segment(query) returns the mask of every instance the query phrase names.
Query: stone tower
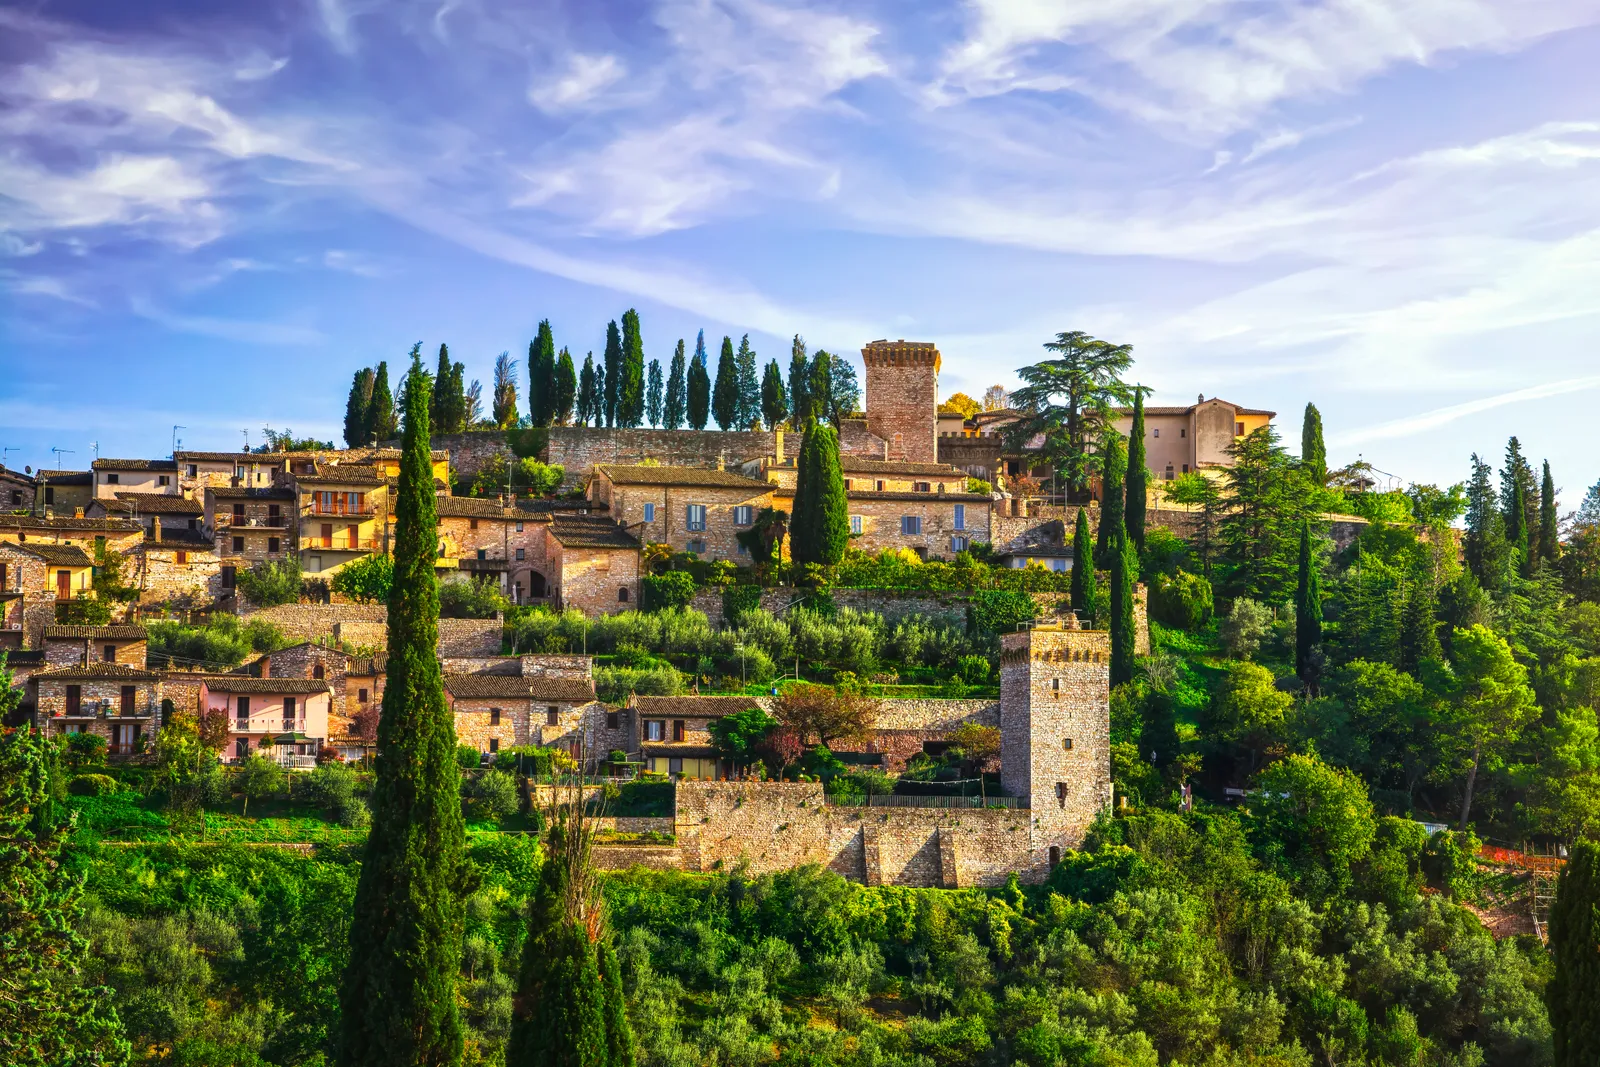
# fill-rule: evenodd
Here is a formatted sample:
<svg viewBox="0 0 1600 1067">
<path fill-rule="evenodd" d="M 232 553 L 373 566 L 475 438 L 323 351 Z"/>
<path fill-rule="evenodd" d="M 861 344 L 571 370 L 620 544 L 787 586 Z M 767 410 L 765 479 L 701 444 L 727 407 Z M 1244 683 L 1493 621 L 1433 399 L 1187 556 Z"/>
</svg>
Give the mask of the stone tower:
<svg viewBox="0 0 1600 1067">
<path fill-rule="evenodd" d="M 889 444 L 889 459 L 927 463 L 937 463 L 937 382 L 942 359 L 934 343 L 879 340 L 868 344 L 861 350 L 866 375 L 865 392 L 867 428 Z"/>
<path fill-rule="evenodd" d="M 1029 802 L 1034 874 L 1041 877 L 1065 849 L 1080 847 L 1086 830 L 1100 811 L 1112 805 L 1112 787 L 1109 742 L 1109 632 L 1081 630 L 1074 615 L 1059 622 L 1043 622 L 1029 630 L 1001 636 L 1001 778 L 1006 791 Z"/>
</svg>

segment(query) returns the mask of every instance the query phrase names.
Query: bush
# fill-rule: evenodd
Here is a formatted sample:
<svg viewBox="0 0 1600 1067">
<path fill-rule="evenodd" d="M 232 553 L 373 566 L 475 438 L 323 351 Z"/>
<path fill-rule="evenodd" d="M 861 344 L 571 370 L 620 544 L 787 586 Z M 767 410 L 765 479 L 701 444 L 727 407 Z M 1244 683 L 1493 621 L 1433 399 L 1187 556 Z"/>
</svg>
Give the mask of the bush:
<svg viewBox="0 0 1600 1067">
<path fill-rule="evenodd" d="M 503 771 L 493 767 L 475 775 L 468 776 L 462 785 L 462 794 L 470 813 L 475 817 L 496 822 L 516 813 L 518 805 L 515 777 Z"/>
<path fill-rule="evenodd" d="M 65 754 L 67 765 L 71 768 L 91 767 L 103 765 L 107 744 L 105 738 L 97 734 L 85 732 L 66 735 Z"/>
<path fill-rule="evenodd" d="M 463 618 L 490 619 L 507 610 L 511 605 L 491 581 L 468 579 L 442 583 L 439 590 L 440 614 L 441 618 Z"/>
<path fill-rule="evenodd" d="M 974 596 L 968 608 L 969 629 L 996 634 L 1014 631 L 1019 624 L 1035 619 L 1037 612 L 1037 606 L 1032 597 L 1023 592 L 1008 590 L 984 590 Z"/>
<path fill-rule="evenodd" d="M 957 664 L 957 673 L 968 685 L 977 686 L 985 684 L 990 680 L 991 666 L 987 656 L 969 654 L 961 656 Z"/>
<path fill-rule="evenodd" d="M 56 602 L 56 622 L 67 625 L 108 625 L 111 621 L 111 604 L 109 600 L 96 596 L 80 595 L 72 599 Z"/>
<path fill-rule="evenodd" d="M 456 750 L 456 762 L 461 769 L 472 770 L 478 768 L 482 762 L 481 752 L 472 745 L 459 744 Z"/>
<path fill-rule="evenodd" d="M 362 787 L 360 776 L 351 768 L 339 763 L 327 763 L 320 766 L 307 777 L 305 789 L 313 803 L 330 813 L 340 823 L 347 826 L 364 826 L 371 817 L 365 800 L 360 794 Z"/>
<path fill-rule="evenodd" d="M 151 667 L 202 667 L 209 670 L 226 670 L 238 666 L 253 652 L 269 652 L 286 646 L 289 642 L 280 629 L 262 620 L 252 620 L 242 625 L 234 615 L 217 615 L 207 626 L 187 626 L 176 622 L 160 621 L 149 624 L 147 661 Z"/>
<path fill-rule="evenodd" d="M 264 561 L 247 570 L 238 572 L 236 580 L 239 591 L 253 604 L 264 607 L 296 603 L 301 596 L 302 576 L 298 556 L 292 553 L 280 561 Z"/>
<path fill-rule="evenodd" d="M 611 703 L 623 703 L 629 694 L 668 696 L 681 694 L 684 690 L 683 676 L 672 666 L 658 666 L 644 669 L 625 668 L 596 668 L 594 672 L 595 687 L 599 699 Z"/>
<path fill-rule="evenodd" d="M 575 769 L 575 763 L 565 750 L 552 747 L 525 745 L 502 749 L 496 754 L 493 765 L 498 771 L 509 772 L 519 771 L 524 776 L 534 778 L 548 777 L 553 771 Z"/>
<path fill-rule="evenodd" d="M 1213 595 L 1211 583 L 1203 577 L 1180 569 L 1171 575 L 1157 573 L 1151 580 L 1149 588 L 1149 607 L 1150 617 L 1161 624 L 1183 630 L 1195 630 L 1207 621 L 1213 609 Z"/>
<path fill-rule="evenodd" d="M 115 779 L 103 774 L 84 774 L 73 777 L 67 790 L 74 796 L 96 797 L 106 796 L 119 792 L 119 785 Z"/>
<path fill-rule="evenodd" d="M 759 585 L 732 585 L 724 590 L 722 597 L 722 607 L 725 625 L 738 625 L 746 613 L 760 608 L 762 590 Z"/>
<path fill-rule="evenodd" d="M 1273 617 L 1270 609 L 1247 598 L 1241 597 L 1234 601 L 1228 614 L 1219 625 L 1219 635 L 1230 656 L 1240 659 L 1248 659 L 1257 651 L 1271 629 Z"/>
<path fill-rule="evenodd" d="M 337 572 L 330 583 L 332 590 L 360 603 L 387 603 L 393 582 L 394 569 L 392 558 L 386 554 L 375 554 L 363 557 L 348 563 Z"/>
<path fill-rule="evenodd" d="M 644 611 L 649 612 L 686 608 L 691 602 L 695 593 L 695 584 L 691 575 L 683 571 L 672 571 L 665 574 L 644 576 L 641 580 L 641 606 Z"/>
</svg>

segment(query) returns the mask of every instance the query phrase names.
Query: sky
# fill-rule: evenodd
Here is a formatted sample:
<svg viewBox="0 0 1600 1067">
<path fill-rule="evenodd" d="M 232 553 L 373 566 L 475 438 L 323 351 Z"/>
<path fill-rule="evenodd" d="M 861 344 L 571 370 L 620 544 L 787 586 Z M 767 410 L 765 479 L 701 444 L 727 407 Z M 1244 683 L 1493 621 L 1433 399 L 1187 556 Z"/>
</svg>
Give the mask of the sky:
<svg viewBox="0 0 1600 1067">
<path fill-rule="evenodd" d="M 1135 347 L 1135 376 L 1167 404 L 1209 395 L 1276 411 L 1284 441 L 1297 451 L 1303 405 L 1319 405 L 1334 465 L 1362 458 L 1402 481 L 1460 482 L 1475 451 L 1498 463 L 1509 434 L 1551 465 L 1568 510 L 1600 476 L 1594 441 L 1600 370 L 1600 0 L 990 0 L 817 4 L 754 0 L 556 3 L 392 0 L 11 2 L 0 9 L 0 441 L 6 465 L 85 467 L 92 458 L 260 445 L 263 427 L 337 439 L 354 370 L 444 343 L 486 387 L 500 351 L 522 360 L 541 318 L 577 357 L 603 348 L 606 321 L 638 308 L 647 356 L 667 360 L 677 339 L 749 335 L 760 356 L 786 363 L 791 337 L 850 356 L 878 337 L 936 342 L 944 357 L 941 394 L 1008 385 L 1056 333 L 1076 330 Z"/>
</svg>

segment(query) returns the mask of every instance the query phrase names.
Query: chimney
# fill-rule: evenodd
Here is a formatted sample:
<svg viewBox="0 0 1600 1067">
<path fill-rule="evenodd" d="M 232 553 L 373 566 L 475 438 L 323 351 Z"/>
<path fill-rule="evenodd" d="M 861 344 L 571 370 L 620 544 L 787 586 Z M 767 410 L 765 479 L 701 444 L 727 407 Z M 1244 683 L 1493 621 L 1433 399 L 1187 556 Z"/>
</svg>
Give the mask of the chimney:
<svg viewBox="0 0 1600 1067">
<path fill-rule="evenodd" d="M 717 471 L 725 471 L 725 453 L 719 451 L 716 467 Z"/>
<path fill-rule="evenodd" d="M 784 463 L 784 432 L 781 428 L 774 431 L 774 466 L 782 466 Z"/>
<path fill-rule="evenodd" d="M 152 515 L 152 540 L 159 542 L 161 538 L 161 521 L 159 515 Z"/>
<path fill-rule="evenodd" d="M 80 506 L 74 508 L 74 518 L 78 518 L 80 519 L 84 517 L 84 508 Z"/>
</svg>

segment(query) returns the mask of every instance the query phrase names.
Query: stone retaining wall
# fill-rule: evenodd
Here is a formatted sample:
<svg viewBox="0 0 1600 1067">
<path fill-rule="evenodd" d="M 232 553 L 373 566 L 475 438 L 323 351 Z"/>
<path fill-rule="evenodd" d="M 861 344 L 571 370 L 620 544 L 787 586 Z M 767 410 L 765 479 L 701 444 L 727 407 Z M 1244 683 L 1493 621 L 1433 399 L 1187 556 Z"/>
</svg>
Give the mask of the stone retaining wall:
<svg viewBox="0 0 1600 1067">
<path fill-rule="evenodd" d="M 386 625 L 386 608 L 382 605 L 340 604 L 286 604 L 267 608 L 258 608 L 241 613 L 246 620 L 263 620 L 277 627 L 292 640 L 311 641 L 334 638 L 337 626 L 343 623 Z"/>
<path fill-rule="evenodd" d="M 676 870 L 683 869 L 681 850 L 675 845 L 653 845 L 633 843 L 620 844 L 597 844 L 593 851 L 595 866 L 603 870 L 625 870 L 636 866 L 654 870 Z"/>
</svg>

